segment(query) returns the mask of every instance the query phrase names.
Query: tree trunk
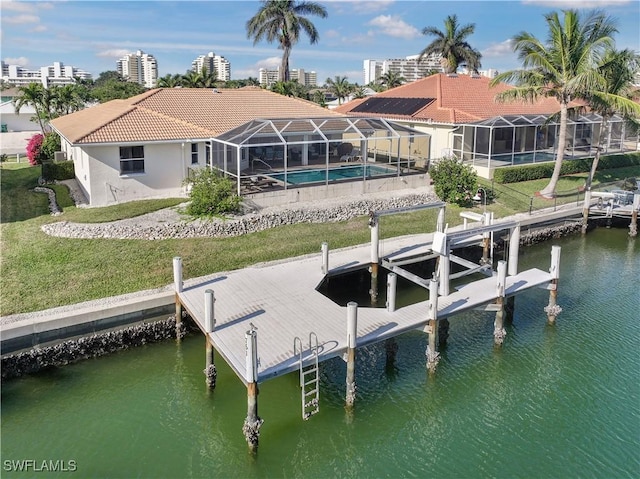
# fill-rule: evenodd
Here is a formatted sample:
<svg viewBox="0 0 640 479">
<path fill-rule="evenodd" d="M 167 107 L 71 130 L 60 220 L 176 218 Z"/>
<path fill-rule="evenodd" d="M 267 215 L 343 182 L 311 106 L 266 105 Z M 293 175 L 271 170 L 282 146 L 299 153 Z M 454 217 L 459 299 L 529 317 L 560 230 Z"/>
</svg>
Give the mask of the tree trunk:
<svg viewBox="0 0 640 479">
<path fill-rule="evenodd" d="M 593 179 L 595 175 L 600 157 L 600 146 L 602 142 L 603 133 L 605 133 L 608 129 L 608 115 L 602 115 L 602 121 L 600 130 L 598 135 L 598 139 L 596 145 L 596 151 L 594 159 L 592 163 L 590 173 L 587 179 L 585 186 L 585 190 L 590 189 Z"/>
<path fill-rule="evenodd" d="M 556 160 L 551 178 L 547 186 L 539 192 L 540 196 L 547 198 L 554 198 L 556 191 L 557 183 L 559 179 L 561 168 L 564 157 L 564 153 L 566 146 L 567 115 L 568 117 L 567 108 L 567 101 L 561 102 L 560 120 L 560 124 L 558 140 L 558 145 L 556 155 Z"/>
<path fill-rule="evenodd" d="M 280 81 L 286 82 L 290 80 L 289 64 L 289 60 L 291 48 L 286 46 L 283 49 L 283 53 L 280 71 L 279 76 Z"/>
</svg>

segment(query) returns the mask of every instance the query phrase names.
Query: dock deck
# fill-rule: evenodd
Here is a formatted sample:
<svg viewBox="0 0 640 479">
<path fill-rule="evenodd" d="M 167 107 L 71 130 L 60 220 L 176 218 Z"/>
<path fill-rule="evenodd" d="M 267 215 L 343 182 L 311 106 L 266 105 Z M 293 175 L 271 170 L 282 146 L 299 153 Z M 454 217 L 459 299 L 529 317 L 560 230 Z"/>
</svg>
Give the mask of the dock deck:
<svg viewBox="0 0 640 479">
<path fill-rule="evenodd" d="M 216 324 L 213 332 L 208 334 L 214 347 L 246 385 L 246 333 L 253 325 L 257 329 L 258 345 L 258 381 L 262 382 L 299 369 L 299 359 L 294 353 L 294 338 L 300 337 L 306 347 L 310 332 L 316 333 L 320 345 L 319 362 L 343 355 L 347 348 L 347 310 L 316 290 L 323 279 L 321 253 L 286 261 L 255 266 L 222 274 L 207 281 L 184 287 L 178 296 L 182 305 L 203 331 L 205 318 L 205 290 L 212 289 L 215 295 L 214 315 Z M 357 347 L 378 342 L 427 325 L 427 300 L 389 312 L 384 308 L 358 307 Z M 452 294 L 438 297 L 438 318 L 448 317 L 497 300 L 496 277 L 490 277 L 472 282 Z M 368 266 L 370 261 L 370 245 L 361 246 L 329 252 L 329 275 Z M 381 244 L 380 256 L 386 259 L 425 251 L 432 242 L 432 233 L 385 240 Z M 530 288 L 547 284 L 553 279 L 549 273 L 535 268 L 507 277 L 506 296 L 512 296 Z"/>
</svg>

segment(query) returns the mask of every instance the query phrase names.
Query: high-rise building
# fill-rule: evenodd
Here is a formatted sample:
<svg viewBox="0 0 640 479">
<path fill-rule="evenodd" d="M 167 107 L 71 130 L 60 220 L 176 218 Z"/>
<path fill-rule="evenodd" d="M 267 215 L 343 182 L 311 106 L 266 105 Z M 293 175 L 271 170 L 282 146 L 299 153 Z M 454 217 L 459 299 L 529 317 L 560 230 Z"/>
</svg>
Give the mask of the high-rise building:
<svg viewBox="0 0 640 479">
<path fill-rule="evenodd" d="M 293 81 L 295 80 L 302 85 L 307 86 L 317 86 L 317 73 L 313 71 L 308 72 L 303 69 L 290 69 L 290 80 Z M 269 70 L 264 68 L 260 68 L 259 73 L 259 77 L 258 79 L 261 86 L 270 87 L 279 80 L 280 67 L 279 66 L 274 70 Z"/>
<path fill-rule="evenodd" d="M 29 70 L 18 65 L 11 65 L 1 61 L 2 73 L 2 81 L 8 83 L 18 86 L 27 85 L 34 82 L 41 83 L 46 88 L 52 85 L 58 85 L 71 84 L 75 83 L 75 78 L 88 79 L 92 78 L 91 74 L 72 66 L 65 65 L 61 62 L 55 62 L 51 65 L 42 67 L 37 70 Z"/>
<path fill-rule="evenodd" d="M 140 50 L 135 53 L 131 53 L 126 55 L 117 61 L 117 71 L 124 78 L 129 81 L 138 83 L 148 88 L 153 88 L 156 86 L 158 75 L 157 62 L 153 55 L 147 54 Z"/>
<path fill-rule="evenodd" d="M 223 81 L 227 81 L 231 79 L 231 69 L 229 61 L 224 58 L 224 57 L 214 54 L 214 52 L 209 52 L 208 54 L 197 57 L 192 63 L 192 70 L 196 71 L 200 71 L 204 68 L 208 71 L 216 70 L 217 79 Z"/>
<path fill-rule="evenodd" d="M 419 55 L 412 55 L 402 59 L 372 60 L 364 60 L 364 85 L 378 81 L 384 74 L 392 72 L 404 77 L 407 82 L 411 82 L 427 76 L 433 71 L 442 72 L 441 55 L 437 54 L 431 54 L 423 59 L 421 62 L 418 62 Z"/>
</svg>

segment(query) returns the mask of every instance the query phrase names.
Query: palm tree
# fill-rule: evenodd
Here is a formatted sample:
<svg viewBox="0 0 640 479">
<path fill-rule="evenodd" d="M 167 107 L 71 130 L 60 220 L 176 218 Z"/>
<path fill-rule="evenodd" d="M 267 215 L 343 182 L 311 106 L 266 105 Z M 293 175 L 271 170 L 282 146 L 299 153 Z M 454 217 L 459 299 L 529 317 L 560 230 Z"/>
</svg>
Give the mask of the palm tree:
<svg viewBox="0 0 640 479">
<path fill-rule="evenodd" d="M 358 99 L 365 98 L 367 95 L 366 87 L 364 85 L 360 85 L 356 83 L 352 85 L 353 89 L 352 92 L 353 98 Z"/>
<path fill-rule="evenodd" d="M 84 85 L 68 84 L 67 85 L 53 86 L 49 88 L 51 95 L 51 107 L 52 109 L 50 117 L 53 118 L 59 116 L 68 114 L 83 109 L 85 105 L 85 101 L 83 97 L 84 93 Z"/>
<path fill-rule="evenodd" d="M 24 106 L 33 106 L 35 110 L 35 117 L 37 120 L 41 130 L 44 136 L 45 130 L 44 122 L 45 116 L 45 110 L 48 102 L 45 98 L 45 89 L 42 84 L 33 82 L 27 85 L 21 86 L 18 89 L 19 94 L 13 101 L 16 114 L 19 114 L 20 109 Z"/>
<path fill-rule="evenodd" d="M 182 85 L 182 75 L 178 74 L 168 74 L 158 79 L 157 86 L 163 88 L 173 88 L 178 87 Z"/>
<path fill-rule="evenodd" d="M 465 64 L 468 69 L 476 73 L 481 66 L 480 60 L 482 56 L 480 52 L 472 47 L 466 40 L 468 36 L 474 33 L 475 28 L 475 24 L 467 24 L 461 27 L 458 23 L 456 14 L 447 17 L 445 21 L 445 28 L 444 32 L 434 27 L 425 27 L 422 31 L 422 35 L 432 35 L 437 38 L 421 51 L 417 62 L 423 61 L 423 58 L 431 54 L 440 54 L 442 57 L 442 65 L 446 73 L 455 73 L 459 65 Z"/>
<path fill-rule="evenodd" d="M 303 15 L 315 15 L 323 18 L 327 18 L 327 12 L 324 6 L 314 2 L 290 0 L 263 0 L 263 4 L 259 11 L 247 22 L 246 27 L 248 38 L 253 38 L 255 44 L 264 39 L 270 43 L 277 41 L 283 53 L 279 76 L 279 81 L 289 81 L 289 59 L 292 47 L 298 42 L 301 30 L 305 32 L 309 38 L 311 44 L 317 43 L 319 36 L 317 29 L 311 21 Z"/>
<path fill-rule="evenodd" d="M 577 10 L 566 10 L 562 21 L 556 11 L 545 15 L 549 31 L 547 43 L 543 43 L 530 33 L 522 32 L 514 37 L 514 51 L 518 52 L 518 57 L 523 63 L 524 69 L 509 71 L 499 75 L 492 80 L 491 86 L 503 81 L 516 84 L 514 88 L 504 91 L 496 96 L 496 101 L 534 101 L 542 97 L 553 97 L 560 103 L 560 119 L 556 163 L 549 183 L 539 194 L 546 197 L 554 196 L 561 169 L 566 143 L 567 120 L 570 102 L 577 99 L 583 99 L 603 89 L 603 79 L 596 69 L 604 52 L 613 46 L 612 34 L 617 31 L 612 19 L 600 11 L 587 12 L 583 18 Z"/>
<path fill-rule="evenodd" d="M 326 79 L 327 90 L 331 92 L 338 100 L 338 104 L 340 105 L 343 99 L 347 98 L 352 91 L 353 87 L 348 81 L 347 76 L 340 76 L 336 75 L 334 79 L 328 78 Z"/>
<path fill-rule="evenodd" d="M 403 84 L 407 80 L 396 72 L 392 71 L 388 71 L 379 78 L 379 83 L 385 86 L 387 90 L 394 88 Z"/>
</svg>

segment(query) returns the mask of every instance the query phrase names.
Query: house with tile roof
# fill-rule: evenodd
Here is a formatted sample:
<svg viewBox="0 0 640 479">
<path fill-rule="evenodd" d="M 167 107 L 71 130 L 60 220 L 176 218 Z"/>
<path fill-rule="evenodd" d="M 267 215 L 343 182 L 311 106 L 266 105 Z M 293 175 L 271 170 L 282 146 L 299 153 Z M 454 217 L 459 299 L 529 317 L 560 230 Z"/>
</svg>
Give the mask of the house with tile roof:
<svg viewBox="0 0 640 479">
<path fill-rule="evenodd" d="M 520 102 L 500 103 L 495 100 L 496 95 L 512 87 L 504 83 L 490 87 L 491 79 L 477 75 L 451 74 L 439 73 L 377 94 L 367 98 L 357 99 L 337 107 L 334 111 L 351 116 L 377 116 L 389 119 L 430 134 L 431 140 L 428 155 L 431 160 L 453 155 L 474 167 L 480 176 L 491 178 L 496 167 L 554 160 L 557 147 L 559 119 L 555 122 L 554 117 L 560 110 L 559 102 L 552 98 L 542 98 L 535 102 Z M 602 119 L 599 115 L 584 113 L 571 119 L 568 130 L 565 158 L 589 155 L 595 152 L 594 139 L 598 138 Z M 616 151 L 625 149 L 624 121 L 618 117 L 614 117 L 603 148 L 608 151 Z M 571 106 L 580 106 L 576 101 Z"/>
<path fill-rule="evenodd" d="M 107 102 L 52 120 L 49 126 L 61 136 L 61 147 L 67 159 L 73 161 L 76 179 L 92 206 L 100 206 L 140 199 L 185 196 L 191 171 L 211 166 L 236 181 L 238 194 L 262 192 L 261 186 L 271 185 L 272 203 L 302 200 L 301 191 L 286 191 L 303 184 L 329 187 L 329 183 L 354 176 L 364 183 L 375 171 L 362 165 L 372 160 L 357 151 L 366 152 L 380 142 L 394 145 L 395 164 L 390 157 L 385 157 L 386 167 L 379 166 L 374 173 L 386 177 L 384 188 L 407 187 L 407 182 L 399 178 L 408 171 L 409 164 L 400 164 L 399 155 L 408 153 L 409 145 L 428 141 L 428 135 L 383 120 L 364 117 L 352 119 L 305 100 L 283 96 L 257 87 L 247 87 L 239 89 L 212 89 L 166 88 L 154 89 L 128 99 Z M 297 169 L 309 169 L 315 165 L 321 165 L 313 175 L 308 171 L 303 177 L 290 175 Z M 364 185 L 342 189 L 341 194 L 367 191 Z M 305 188 L 306 199 L 314 199 L 312 188 Z M 411 171 L 423 176 L 412 181 L 424 182 L 425 171 Z M 325 194 L 328 188 L 316 188 L 316 194 Z M 350 167 L 336 171 L 334 167 Z M 255 172 L 263 173 L 262 177 L 256 177 Z M 361 162 L 359 170 L 354 162 Z"/>
</svg>

